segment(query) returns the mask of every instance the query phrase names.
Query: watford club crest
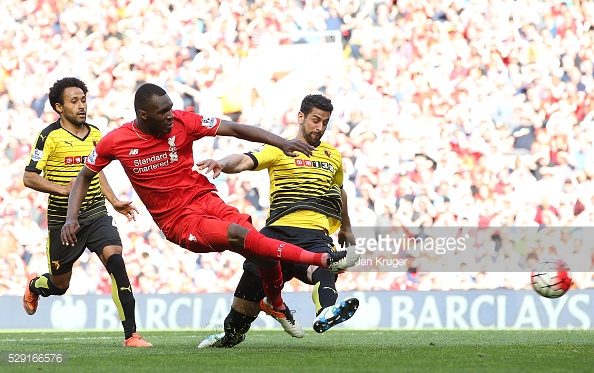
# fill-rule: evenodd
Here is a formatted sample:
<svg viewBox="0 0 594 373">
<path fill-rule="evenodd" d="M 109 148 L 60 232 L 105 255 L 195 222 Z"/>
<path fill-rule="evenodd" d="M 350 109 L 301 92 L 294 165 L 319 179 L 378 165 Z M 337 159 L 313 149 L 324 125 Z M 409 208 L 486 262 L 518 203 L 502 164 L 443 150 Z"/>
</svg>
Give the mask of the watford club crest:
<svg viewBox="0 0 594 373">
<path fill-rule="evenodd" d="M 331 153 L 327 150 L 324 151 L 324 152 L 327 157 L 330 158 L 331 157 Z"/>
</svg>

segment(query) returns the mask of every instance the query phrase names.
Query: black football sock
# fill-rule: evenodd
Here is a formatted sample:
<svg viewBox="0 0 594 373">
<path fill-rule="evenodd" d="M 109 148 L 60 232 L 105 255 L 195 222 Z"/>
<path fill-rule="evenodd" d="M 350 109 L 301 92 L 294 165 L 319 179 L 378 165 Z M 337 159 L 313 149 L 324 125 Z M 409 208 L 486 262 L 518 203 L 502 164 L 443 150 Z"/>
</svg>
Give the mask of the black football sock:
<svg viewBox="0 0 594 373">
<path fill-rule="evenodd" d="M 335 283 L 336 275 L 330 271 L 320 268 L 318 268 L 312 275 L 312 279 L 315 285 L 312 294 L 312 299 L 314 302 L 316 309 L 316 316 L 325 308 L 334 305 L 338 297 L 338 294 L 336 290 Z"/>
<path fill-rule="evenodd" d="M 224 329 L 225 333 L 229 335 L 244 334 L 248 332 L 250 328 L 252 323 L 255 321 L 256 317 L 252 316 L 245 315 L 236 310 L 232 308 L 224 321 Z"/>
<path fill-rule="evenodd" d="M 62 295 L 66 293 L 67 289 L 61 289 L 57 287 L 51 282 L 49 273 L 46 273 L 33 280 L 29 283 L 29 287 L 30 291 L 34 293 L 43 297 L 47 297 L 51 295 Z"/>
<path fill-rule="evenodd" d="M 118 313 L 124 329 L 125 339 L 129 338 L 136 332 L 135 313 L 135 300 L 125 266 L 124 260 L 120 254 L 114 254 L 109 257 L 106 263 L 106 268 L 111 277 L 112 291 L 112 298 L 118 310 Z"/>
</svg>

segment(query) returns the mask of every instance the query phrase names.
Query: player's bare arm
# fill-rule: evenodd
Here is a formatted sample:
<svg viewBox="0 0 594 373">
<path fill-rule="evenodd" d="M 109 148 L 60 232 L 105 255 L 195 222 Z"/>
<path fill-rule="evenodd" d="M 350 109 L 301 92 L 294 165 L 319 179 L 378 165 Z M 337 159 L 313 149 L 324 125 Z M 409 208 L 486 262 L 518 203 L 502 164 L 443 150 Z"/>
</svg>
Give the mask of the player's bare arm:
<svg viewBox="0 0 594 373">
<path fill-rule="evenodd" d="M 357 244 L 356 243 L 355 237 L 352 231 L 351 225 L 350 218 L 348 214 L 348 210 L 347 195 L 344 189 L 341 188 L 342 202 L 341 227 L 337 235 L 339 244 L 343 247 Z"/>
<path fill-rule="evenodd" d="M 132 205 L 132 201 L 120 201 L 116 196 L 108 182 L 102 170 L 99 174 L 101 192 L 106 198 L 117 212 L 127 217 L 128 221 L 135 220 L 135 216 L 138 212 L 137 208 Z"/>
<path fill-rule="evenodd" d="M 311 157 L 312 152 L 315 148 L 303 141 L 297 140 L 288 140 L 258 127 L 245 125 L 222 119 L 216 135 L 225 136 L 231 136 L 253 142 L 269 144 L 282 150 L 287 156 L 295 157 L 298 155 L 294 152 L 299 152 Z"/>
<path fill-rule="evenodd" d="M 199 170 L 205 170 L 204 173 L 207 174 L 213 171 L 213 179 L 219 176 L 221 172 L 230 174 L 235 173 L 239 173 L 246 170 L 251 170 L 254 166 L 253 159 L 245 154 L 232 154 L 220 160 L 209 159 L 201 161 L 197 164 Z"/>
<path fill-rule="evenodd" d="M 79 212 L 92 180 L 98 174 L 86 167 L 83 167 L 79 173 L 70 193 L 68 201 L 68 208 L 65 223 L 61 231 L 61 240 L 64 245 L 73 245 L 77 242 L 76 234 L 80 228 L 78 221 Z"/>
<path fill-rule="evenodd" d="M 75 180 L 74 178 L 66 185 L 57 184 L 50 181 L 45 178 L 39 174 L 35 172 L 31 171 L 25 171 L 23 177 L 23 182 L 25 186 L 34 190 L 45 193 L 53 194 L 57 195 L 68 196 L 73 186 Z"/>
</svg>

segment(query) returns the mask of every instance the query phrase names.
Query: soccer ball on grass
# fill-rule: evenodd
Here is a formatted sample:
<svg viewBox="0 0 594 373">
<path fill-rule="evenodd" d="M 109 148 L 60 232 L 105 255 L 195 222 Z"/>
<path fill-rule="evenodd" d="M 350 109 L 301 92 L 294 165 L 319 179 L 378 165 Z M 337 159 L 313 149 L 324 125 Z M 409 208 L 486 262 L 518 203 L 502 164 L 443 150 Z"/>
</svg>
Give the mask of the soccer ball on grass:
<svg viewBox="0 0 594 373">
<path fill-rule="evenodd" d="M 569 289 L 572 283 L 572 276 L 568 266 L 562 259 L 547 259 L 539 262 L 534 268 L 531 274 L 532 285 L 535 291 L 540 295 L 546 298 L 558 298 L 565 294 Z"/>
</svg>

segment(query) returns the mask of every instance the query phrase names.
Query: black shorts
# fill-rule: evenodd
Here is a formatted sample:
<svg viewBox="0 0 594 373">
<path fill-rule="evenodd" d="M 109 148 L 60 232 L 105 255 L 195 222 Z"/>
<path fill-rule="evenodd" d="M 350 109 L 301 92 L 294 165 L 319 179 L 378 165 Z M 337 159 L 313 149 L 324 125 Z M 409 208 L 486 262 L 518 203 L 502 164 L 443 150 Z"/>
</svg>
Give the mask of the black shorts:
<svg viewBox="0 0 594 373">
<path fill-rule="evenodd" d="M 61 229 L 53 229 L 49 230 L 49 236 L 47 246 L 47 250 L 49 271 L 51 275 L 59 275 L 67 273 L 71 271 L 74 263 L 78 260 L 86 248 L 100 256 L 105 247 L 113 245 L 118 246 L 123 246 L 117 229 L 113 224 L 113 217 L 105 214 L 94 220 L 82 222 L 80 231 L 76 233 L 77 242 L 72 246 L 66 246 L 61 243 Z"/>
<path fill-rule="evenodd" d="M 323 231 L 310 229 L 280 226 L 268 226 L 259 231 L 267 237 L 273 238 L 293 244 L 311 252 L 320 253 L 330 252 L 336 250 L 332 238 L 327 235 Z M 256 301 L 262 299 L 264 295 L 262 284 L 259 274 L 257 265 L 247 260 L 243 264 L 244 272 L 235 293 L 236 297 L 252 301 Z M 302 282 L 310 285 L 314 285 L 311 276 L 316 267 L 312 265 L 281 261 L 281 266 L 284 282 L 296 278 Z"/>
</svg>

